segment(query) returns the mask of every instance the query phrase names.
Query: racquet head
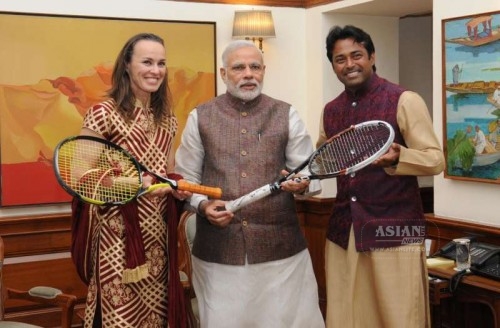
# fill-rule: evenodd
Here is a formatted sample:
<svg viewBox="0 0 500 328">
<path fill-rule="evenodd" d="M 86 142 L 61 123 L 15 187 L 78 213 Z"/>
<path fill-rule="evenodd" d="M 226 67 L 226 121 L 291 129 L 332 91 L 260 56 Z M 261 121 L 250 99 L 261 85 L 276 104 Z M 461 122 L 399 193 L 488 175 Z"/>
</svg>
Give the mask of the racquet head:
<svg viewBox="0 0 500 328">
<path fill-rule="evenodd" d="M 90 136 L 74 136 L 65 139 L 58 144 L 54 153 L 54 169 L 56 177 L 61 186 L 70 194 L 77 197 L 86 202 L 98 205 L 113 205 L 124 204 L 136 197 L 142 188 L 142 177 L 139 164 L 130 154 L 118 146 L 103 139 Z"/>
<path fill-rule="evenodd" d="M 368 121 L 353 126 L 339 133 L 328 140 L 316 150 L 309 160 L 308 167 L 310 174 L 310 178 L 323 179 L 348 174 L 359 170 L 365 167 L 387 152 L 394 139 L 394 131 L 391 125 L 384 121 Z"/>
</svg>

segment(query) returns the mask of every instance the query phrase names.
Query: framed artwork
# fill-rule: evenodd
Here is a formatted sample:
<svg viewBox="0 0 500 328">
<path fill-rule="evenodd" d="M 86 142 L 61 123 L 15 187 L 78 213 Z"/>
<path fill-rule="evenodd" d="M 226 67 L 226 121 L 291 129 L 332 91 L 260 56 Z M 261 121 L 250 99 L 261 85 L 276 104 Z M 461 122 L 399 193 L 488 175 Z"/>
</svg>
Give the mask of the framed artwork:
<svg viewBox="0 0 500 328">
<path fill-rule="evenodd" d="M 0 12 L 0 110 L 1 206 L 47 204 L 68 202 L 70 198 L 57 182 L 52 167 L 53 150 L 59 141 L 68 136 L 78 134 L 85 113 L 90 106 L 105 99 L 106 91 L 110 88 L 111 75 L 115 59 L 125 42 L 133 35 L 143 32 L 155 33 L 164 39 L 167 53 L 167 64 L 169 76 L 169 85 L 172 92 L 175 112 L 181 126 L 176 137 L 179 139 L 189 112 L 199 104 L 216 96 L 216 69 L 215 22 L 196 22 L 106 18 L 71 16 L 23 14 Z"/>
<path fill-rule="evenodd" d="M 446 161 L 445 178 L 493 183 L 500 183 L 500 63 L 499 59 L 500 47 L 500 11 L 442 20 L 443 74 L 443 120 L 444 146 Z"/>
</svg>

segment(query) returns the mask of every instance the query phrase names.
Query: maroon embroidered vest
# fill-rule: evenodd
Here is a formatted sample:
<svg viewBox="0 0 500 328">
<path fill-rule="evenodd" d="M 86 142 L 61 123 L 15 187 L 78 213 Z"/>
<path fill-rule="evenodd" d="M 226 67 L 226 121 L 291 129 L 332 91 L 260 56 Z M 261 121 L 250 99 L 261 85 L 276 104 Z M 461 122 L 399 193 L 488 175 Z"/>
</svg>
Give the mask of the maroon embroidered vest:
<svg viewBox="0 0 500 328">
<path fill-rule="evenodd" d="M 226 93 L 197 108 L 199 131 L 205 154 L 201 180 L 203 184 L 222 187 L 224 200 L 235 199 L 257 188 L 274 181 L 278 178 L 281 170 L 285 168 L 285 153 L 289 132 L 289 116 L 290 104 L 262 95 L 246 103 Z M 258 263 L 287 258 L 305 249 L 306 245 L 298 220 L 293 196 L 289 193 L 279 192 L 245 207 L 236 213 L 230 225 L 222 229 L 210 224 L 207 219 L 199 216 L 197 220 L 197 231 L 193 246 L 193 254 L 204 261 L 226 264 L 243 265 L 246 257 L 249 263 Z"/>
<path fill-rule="evenodd" d="M 352 175 L 337 177 L 337 195 L 332 214 L 330 218 L 327 238 L 342 247 L 347 248 L 351 224 L 353 225 L 357 251 L 366 251 L 376 248 L 395 247 L 416 242 L 423 241 L 425 234 L 425 223 L 417 179 L 413 176 L 387 175 L 382 167 L 369 166 Z M 406 146 L 397 124 L 397 107 L 400 96 L 405 90 L 401 87 L 381 78 L 374 74 L 365 89 L 359 91 L 355 94 L 345 91 L 324 107 L 324 124 L 326 135 L 330 137 L 351 125 L 370 120 L 384 120 L 391 124 L 395 131 L 395 142 Z"/>
</svg>

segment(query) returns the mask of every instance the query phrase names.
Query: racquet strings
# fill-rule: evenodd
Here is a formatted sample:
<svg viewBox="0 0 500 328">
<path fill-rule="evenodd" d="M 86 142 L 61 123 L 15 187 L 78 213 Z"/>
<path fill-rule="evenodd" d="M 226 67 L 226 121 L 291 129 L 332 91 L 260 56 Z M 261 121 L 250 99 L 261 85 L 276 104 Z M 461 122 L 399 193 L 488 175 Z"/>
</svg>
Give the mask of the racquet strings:
<svg viewBox="0 0 500 328">
<path fill-rule="evenodd" d="M 317 152 L 316 156 L 310 161 L 309 168 L 310 172 L 315 175 L 327 175 L 343 171 L 365 161 L 376 154 L 383 148 L 389 138 L 391 132 L 388 127 L 382 124 L 376 124 L 374 125 L 364 125 L 347 130 L 334 137 L 328 142 L 323 145 Z"/>
<path fill-rule="evenodd" d="M 137 166 L 132 158 L 127 154 L 120 150 L 103 143 L 82 139 L 75 139 L 67 142 L 60 147 L 58 155 L 58 168 L 60 177 L 69 188 L 79 196 L 94 203 L 123 203 L 129 200 L 135 196 L 139 190 L 142 183 Z"/>
</svg>

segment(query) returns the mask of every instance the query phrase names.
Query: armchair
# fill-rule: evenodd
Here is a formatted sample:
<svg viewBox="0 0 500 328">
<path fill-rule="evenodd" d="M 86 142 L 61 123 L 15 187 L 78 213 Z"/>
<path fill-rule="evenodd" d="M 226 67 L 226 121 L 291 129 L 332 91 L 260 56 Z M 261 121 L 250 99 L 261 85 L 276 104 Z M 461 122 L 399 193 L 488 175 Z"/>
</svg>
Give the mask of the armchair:
<svg viewBox="0 0 500 328">
<path fill-rule="evenodd" d="M 4 260 L 4 245 L 3 240 L 0 236 L 0 328 L 34 328 L 39 326 L 17 322 L 9 321 L 4 321 L 4 305 L 7 300 L 16 299 L 44 305 L 48 305 L 61 308 L 61 328 L 70 328 L 72 320 L 74 307 L 76 303 L 76 296 L 62 293 L 60 290 L 50 287 L 37 286 L 27 291 L 21 291 L 6 287 L 3 283 L 2 269 Z"/>
<path fill-rule="evenodd" d="M 178 256 L 180 276 L 182 284 L 184 289 L 186 302 L 186 311 L 188 318 L 188 327 L 191 328 L 199 327 L 199 323 L 198 306 L 194 289 L 192 285 L 192 279 L 191 281 L 192 274 L 191 251 L 194 238 L 196 231 L 196 214 L 189 211 L 184 211 L 181 216 L 178 226 Z"/>
</svg>

